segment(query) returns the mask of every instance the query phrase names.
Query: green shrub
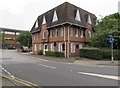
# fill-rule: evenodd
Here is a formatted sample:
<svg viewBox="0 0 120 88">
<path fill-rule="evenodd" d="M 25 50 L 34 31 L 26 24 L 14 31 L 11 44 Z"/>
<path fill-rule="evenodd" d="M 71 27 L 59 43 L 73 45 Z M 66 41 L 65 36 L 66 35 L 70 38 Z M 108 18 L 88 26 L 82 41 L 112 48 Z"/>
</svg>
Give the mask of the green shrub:
<svg viewBox="0 0 120 88">
<path fill-rule="evenodd" d="M 84 49 L 80 49 L 79 52 L 80 57 L 88 58 L 97 60 L 101 60 L 106 59 L 111 60 L 111 50 L 109 49 L 102 49 L 96 48 L 92 49 L 91 47 L 91 49 L 87 48 L 82 48 Z M 118 60 L 119 58 L 120 60 L 120 50 L 115 50 L 113 51 L 114 53 L 114 59 Z"/>
<path fill-rule="evenodd" d="M 63 57 L 63 53 L 61 52 L 55 52 L 55 56 L 58 57 Z"/>
<path fill-rule="evenodd" d="M 63 53 L 61 52 L 56 52 L 50 51 L 46 51 L 45 54 L 47 56 L 52 56 L 59 57 L 63 57 Z"/>
<path fill-rule="evenodd" d="M 51 51 L 50 52 L 50 56 L 55 56 L 55 52 Z"/>
<path fill-rule="evenodd" d="M 49 52 L 47 51 L 45 51 L 45 55 L 48 56 L 49 56 Z"/>
<path fill-rule="evenodd" d="M 41 50 L 39 50 L 38 53 L 38 55 L 43 55 L 43 51 Z"/>
<path fill-rule="evenodd" d="M 45 55 L 48 56 L 55 56 L 55 52 L 51 51 L 45 51 Z"/>
</svg>

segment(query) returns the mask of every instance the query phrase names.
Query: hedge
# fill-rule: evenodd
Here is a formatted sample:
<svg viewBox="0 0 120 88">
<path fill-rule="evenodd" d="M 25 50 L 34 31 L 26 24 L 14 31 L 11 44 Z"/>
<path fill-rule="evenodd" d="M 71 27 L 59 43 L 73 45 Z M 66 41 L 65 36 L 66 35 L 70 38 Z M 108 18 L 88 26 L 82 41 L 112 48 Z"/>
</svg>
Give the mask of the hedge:
<svg viewBox="0 0 120 88">
<path fill-rule="evenodd" d="M 63 57 L 63 53 L 61 52 L 55 52 L 55 56 L 58 57 Z"/>
<path fill-rule="evenodd" d="M 84 48 L 82 49 L 80 49 L 79 52 L 80 57 L 88 58 L 98 60 L 103 60 L 104 59 L 111 60 L 111 50 L 109 49 L 102 49 L 96 48 L 92 49 L 88 48 L 90 49 L 86 48 L 87 49 Z M 114 59 L 116 60 L 120 60 L 120 50 L 115 50 L 113 51 L 114 55 Z"/>
<path fill-rule="evenodd" d="M 63 57 L 63 53 L 61 52 L 57 52 L 49 51 L 45 51 L 45 55 L 48 56 L 54 56 L 59 57 Z"/>
<path fill-rule="evenodd" d="M 52 51 L 45 51 L 45 55 L 48 56 L 55 56 L 55 53 Z"/>
<path fill-rule="evenodd" d="M 38 55 L 43 55 L 43 51 L 41 50 L 39 50 L 38 53 Z"/>
</svg>

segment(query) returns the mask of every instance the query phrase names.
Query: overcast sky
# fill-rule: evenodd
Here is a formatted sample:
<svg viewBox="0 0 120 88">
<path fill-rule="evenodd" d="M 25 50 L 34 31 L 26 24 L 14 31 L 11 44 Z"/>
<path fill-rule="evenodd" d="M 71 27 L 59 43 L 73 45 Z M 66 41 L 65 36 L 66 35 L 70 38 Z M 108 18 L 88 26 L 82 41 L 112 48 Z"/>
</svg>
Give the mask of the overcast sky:
<svg viewBox="0 0 120 88">
<path fill-rule="evenodd" d="M 107 15 L 118 12 L 118 3 L 120 0 L 0 0 L 0 27 L 11 28 L 13 29 L 28 30 L 30 31 L 37 17 L 38 16 L 47 11 L 67 1 L 68 2 L 73 4 L 96 15 L 98 19 Z"/>
</svg>

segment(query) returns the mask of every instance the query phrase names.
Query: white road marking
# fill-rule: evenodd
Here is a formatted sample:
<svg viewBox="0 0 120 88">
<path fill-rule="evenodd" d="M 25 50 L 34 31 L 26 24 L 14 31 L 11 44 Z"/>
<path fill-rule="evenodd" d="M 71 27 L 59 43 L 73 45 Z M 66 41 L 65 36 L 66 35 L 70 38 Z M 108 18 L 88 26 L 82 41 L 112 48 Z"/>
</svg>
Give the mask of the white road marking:
<svg viewBox="0 0 120 88">
<path fill-rule="evenodd" d="M 70 71 L 72 71 L 71 69 Z"/>
<path fill-rule="evenodd" d="M 56 67 L 46 65 L 34 63 L 34 64 L 38 65 L 49 68 L 56 69 Z"/>
<path fill-rule="evenodd" d="M 4 68 L 1 66 L 0 67 L 1 68 L 11 77 L 14 78 L 16 77 L 13 75 Z"/>
<path fill-rule="evenodd" d="M 120 77 L 118 76 L 105 75 L 101 74 L 88 73 L 84 72 L 79 72 L 77 73 L 87 75 L 94 76 L 104 78 L 116 80 L 120 80 Z"/>
</svg>

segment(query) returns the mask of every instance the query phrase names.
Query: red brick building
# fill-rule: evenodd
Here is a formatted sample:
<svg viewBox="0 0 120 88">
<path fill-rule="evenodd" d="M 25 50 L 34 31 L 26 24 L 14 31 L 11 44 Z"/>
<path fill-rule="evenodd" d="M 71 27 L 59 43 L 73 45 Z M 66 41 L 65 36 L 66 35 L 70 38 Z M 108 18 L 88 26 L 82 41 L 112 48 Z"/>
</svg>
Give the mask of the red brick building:
<svg viewBox="0 0 120 88">
<path fill-rule="evenodd" d="M 1 28 L 2 32 L 1 30 L 2 34 L 2 43 L 3 47 L 7 47 L 6 48 L 10 46 L 19 47 L 20 47 L 20 43 L 16 41 L 15 42 L 15 38 L 19 36 L 20 32 L 25 32 L 21 30 L 12 29 L 8 28 Z"/>
<path fill-rule="evenodd" d="M 84 10 L 67 2 L 64 3 L 43 14 L 39 16 L 38 17 L 33 26 L 31 30 L 32 36 L 33 53 L 36 54 L 38 53 L 38 50 L 43 50 L 43 54 L 45 54 L 45 51 L 49 51 L 60 52 L 64 53 L 64 56 L 67 57 L 74 56 L 78 56 L 78 50 L 81 48 L 87 46 L 85 45 L 89 43 L 89 38 L 91 38 L 94 31 L 94 26 L 96 21 L 96 17 L 95 15 Z"/>
</svg>

